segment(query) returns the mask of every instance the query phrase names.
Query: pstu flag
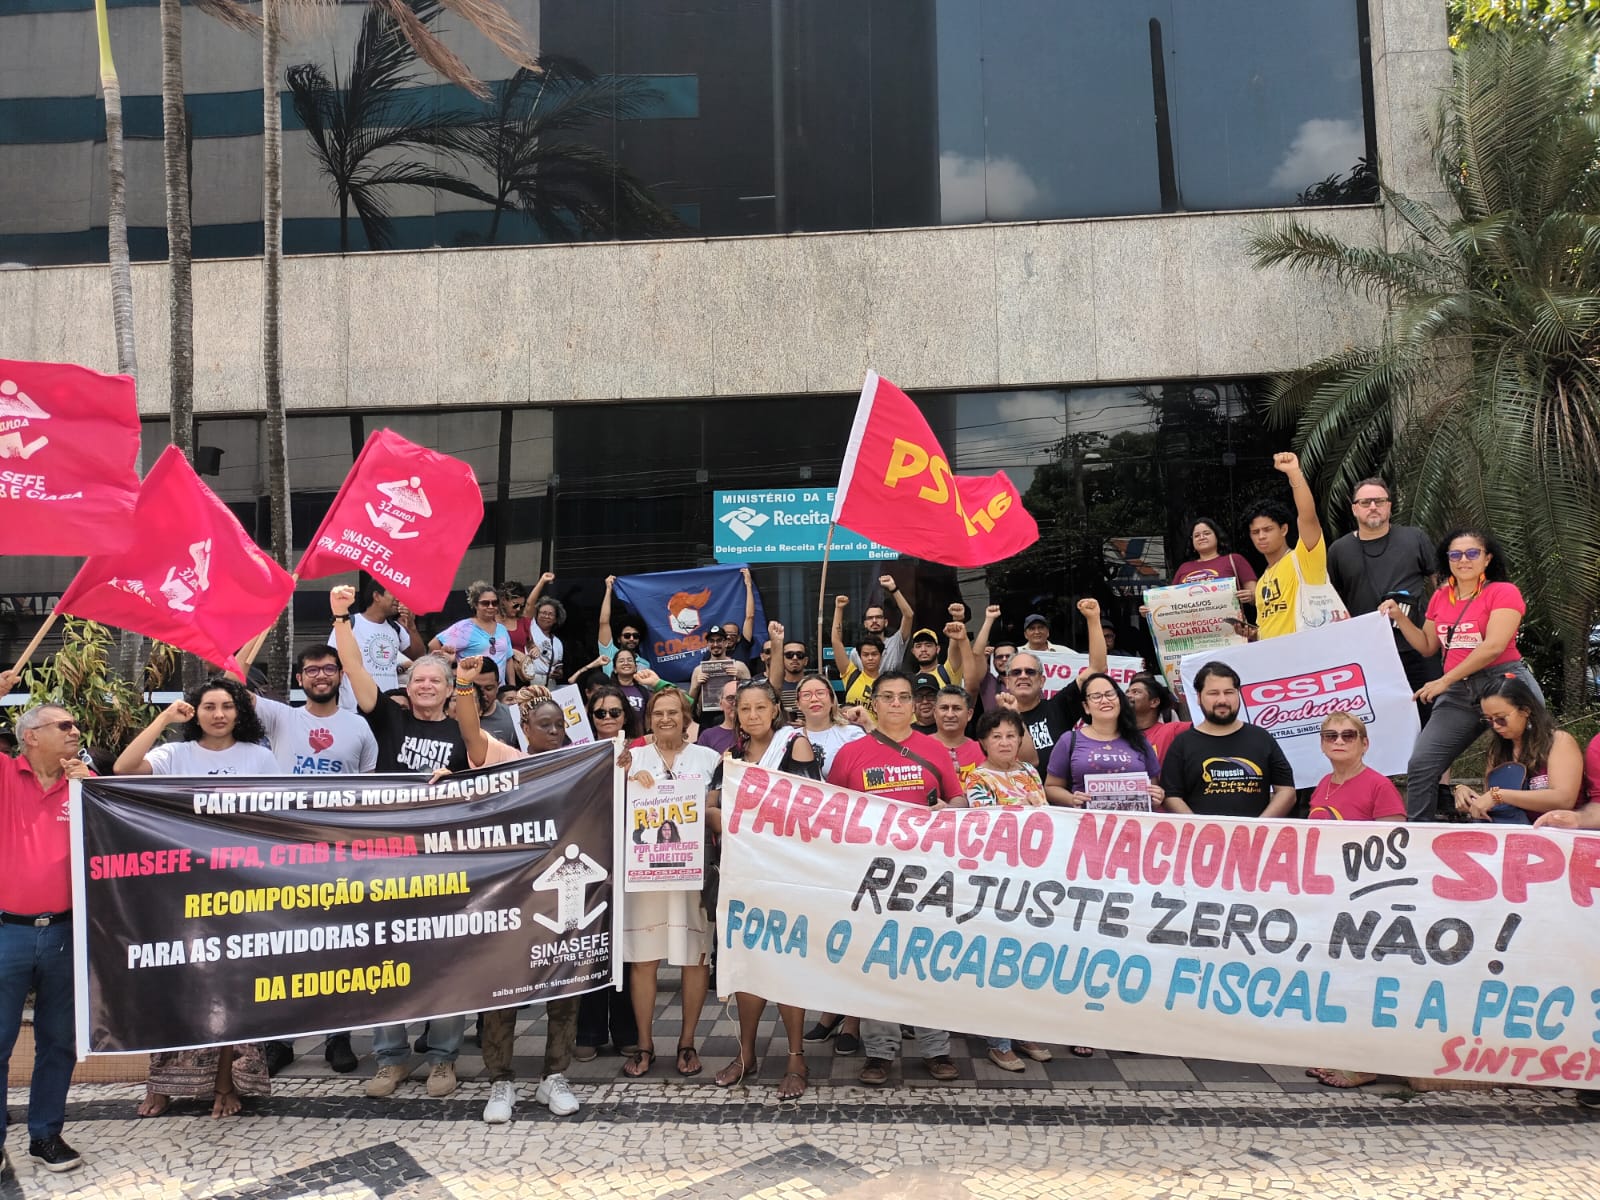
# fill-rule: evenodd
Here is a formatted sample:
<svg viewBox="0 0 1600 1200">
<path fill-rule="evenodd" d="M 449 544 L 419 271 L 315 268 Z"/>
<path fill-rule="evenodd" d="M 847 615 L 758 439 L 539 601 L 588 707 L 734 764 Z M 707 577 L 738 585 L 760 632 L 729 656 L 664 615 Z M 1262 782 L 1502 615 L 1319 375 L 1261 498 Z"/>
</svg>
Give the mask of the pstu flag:
<svg viewBox="0 0 1600 1200">
<path fill-rule="evenodd" d="M 731 623 L 742 628 L 745 615 L 745 587 L 740 567 L 730 565 L 617 577 L 615 588 L 617 598 L 638 614 L 646 626 L 645 656 L 662 679 L 686 683 L 705 654 L 705 632 L 714 626 Z M 754 630 L 764 631 L 767 625 L 759 593 L 755 593 Z"/>
<path fill-rule="evenodd" d="M 0 554 L 85 555 L 116 550 L 131 533 L 139 482 L 140 425 L 133 379 L 122 375 L 107 375 L 75 365 L 0 359 Z"/>
<path fill-rule="evenodd" d="M 1018 490 L 1002 471 L 986 477 L 953 475 L 949 462 L 915 403 L 896 386 L 868 371 L 841 470 L 832 521 L 904 554 L 957 567 L 985 566 L 1020 552 L 1039 538 L 1036 522 L 1023 508 Z"/>
<path fill-rule="evenodd" d="M 287 604 L 294 588 L 293 579 L 250 539 L 236 518 L 205 485 L 176 447 L 170 445 L 148 474 L 139 493 L 131 542 L 118 552 L 90 557 L 57 603 L 57 611 L 140 633 L 189 651 L 243 678 L 233 651 L 272 623 Z"/>
<path fill-rule="evenodd" d="M 415 612 L 438 611 L 445 602 L 464 554 L 483 519 L 484 509 L 480 487 L 470 467 L 462 461 L 413 443 L 386 428 L 371 434 L 295 572 L 300 579 L 313 579 L 357 569 L 367 571 Z"/>
</svg>

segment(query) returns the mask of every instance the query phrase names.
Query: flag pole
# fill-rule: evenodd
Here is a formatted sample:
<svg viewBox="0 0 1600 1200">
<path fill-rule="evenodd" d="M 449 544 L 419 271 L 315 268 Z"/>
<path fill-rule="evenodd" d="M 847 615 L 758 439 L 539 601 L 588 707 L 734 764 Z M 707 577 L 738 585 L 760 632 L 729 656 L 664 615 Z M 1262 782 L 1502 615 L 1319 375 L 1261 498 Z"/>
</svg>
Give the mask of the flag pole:
<svg viewBox="0 0 1600 1200">
<path fill-rule="evenodd" d="M 13 673 L 20 673 L 23 668 L 40 645 L 58 619 L 59 612 L 55 607 L 52 610 L 21 654 L 13 669 Z"/>
<path fill-rule="evenodd" d="M 817 612 L 817 641 L 818 653 L 817 662 L 819 675 L 822 671 L 824 660 L 823 626 L 827 590 L 826 585 L 828 565 L 836 526 L 830 522 L 821 567 L 821 580 L 819 586 L 819 598 Z M 836 664 L 836 669 L 843 673 L 843 664 Z"/>
</svg>

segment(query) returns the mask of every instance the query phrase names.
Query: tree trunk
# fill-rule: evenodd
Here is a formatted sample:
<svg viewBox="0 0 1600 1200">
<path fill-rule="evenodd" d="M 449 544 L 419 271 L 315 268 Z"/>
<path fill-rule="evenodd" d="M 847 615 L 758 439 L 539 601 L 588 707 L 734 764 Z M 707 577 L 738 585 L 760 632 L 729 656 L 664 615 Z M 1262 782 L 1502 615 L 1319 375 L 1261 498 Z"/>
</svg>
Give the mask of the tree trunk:
<svg viewBox="0 0 1600 1200">
<path fill-rule="evenodd" d="M 167 232 L 169 255 L 169 336 L 171 441 L 192 461 L 193 457 L 193 353 L 190 213 L 183 66 L 181 0 L 160 0 L 162 67 L 162 100 Z"/>
<path fill-rule="evenodd" d="M 281 325 L 282 221 L 282 154 L 279 52 L 280 0 L 264 0 L 262 8 L 263 28 L 263 278 L 262 357 L 266 412 L 265 433 L 267 456 L 272 557 L 287 570 L 291 567 L 292 540 L 285 412 L 282 385 Z M 293 605 L 292 598 L 265 644 L 263 666 L 270 685 L 282 694 L 288 693 L 290 648 L 293 640 Z"/>
<path fill-rule="evenodd" d="M 1578 626 L 1560 629 L 1562 651 L 1562 692 L 1559 711 L 1566 716 L 1576 716 L 1583 713 L 1589 706 L 1589 692 L 1588 633 L 1592 621 L 1586 620 Z"/>
</svg>

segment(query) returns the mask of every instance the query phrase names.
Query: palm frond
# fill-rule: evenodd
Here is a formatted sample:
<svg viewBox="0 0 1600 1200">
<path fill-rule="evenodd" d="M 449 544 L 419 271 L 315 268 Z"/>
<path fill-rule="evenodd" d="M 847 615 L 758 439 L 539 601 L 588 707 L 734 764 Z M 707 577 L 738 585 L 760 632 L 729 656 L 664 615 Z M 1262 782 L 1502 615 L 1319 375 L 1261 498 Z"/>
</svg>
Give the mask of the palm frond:
<svg viewBox="0 0 1600 1200">
<path fill-rule="evenodd" d="M 262 26 L 260 14 L 245 7 L 236 0 L 191 0 L 198 10 L 230 27 L 248 32 L 260 33 Z"/>
</svg>

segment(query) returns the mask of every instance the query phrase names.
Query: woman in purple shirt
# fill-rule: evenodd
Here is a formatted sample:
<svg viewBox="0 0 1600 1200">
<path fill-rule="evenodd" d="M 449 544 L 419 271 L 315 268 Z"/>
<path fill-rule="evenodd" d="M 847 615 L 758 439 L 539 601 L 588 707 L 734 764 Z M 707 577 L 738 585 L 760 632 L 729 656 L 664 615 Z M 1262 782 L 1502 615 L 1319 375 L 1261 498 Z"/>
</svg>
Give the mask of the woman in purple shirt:
<svg viewBox="0 0 1600 1200">
<path fill-rule="evenodd" d="M 1160 806 L 1164 795 L 1156 781 L 1160 769 L 1157 756 L 1139 727 L 1120 687 L 1106 673 L 1096 671 L 1078 680 L 1086 712 L 1086 720 L 1056 743 L 1049 758 L 1045 782 L 1046 797 L 1052 805 L 1083 807 L 1089 799 L 1084 782 L 1088 775 L 1141 773 L 1147 777 L 1153 805 Z"/>
</svg>

